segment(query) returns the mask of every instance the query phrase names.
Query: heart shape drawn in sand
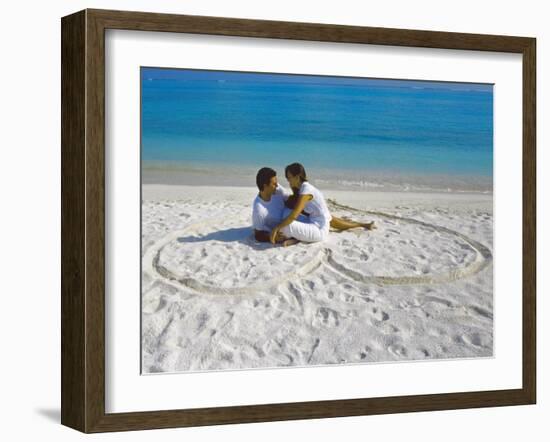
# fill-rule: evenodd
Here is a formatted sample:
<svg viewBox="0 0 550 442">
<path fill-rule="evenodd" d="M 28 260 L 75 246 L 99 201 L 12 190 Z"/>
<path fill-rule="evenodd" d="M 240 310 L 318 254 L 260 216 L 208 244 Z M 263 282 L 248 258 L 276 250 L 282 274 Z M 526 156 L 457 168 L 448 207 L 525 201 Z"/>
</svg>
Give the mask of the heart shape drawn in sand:
<svg viewBox="0 0 550 442">
<path fill-rule="evenodd" d="M 245 224 L 250 212 L 245 211 L 229 219 L 215 218 L 189 225 L 160 239 L 147 250 L 143 258 L 143 270 L 152 277 L 177 288 L 205 294 L 230 295 L 242 295 L 251 294 L 274 287 L 289 280 L 303 277 L 311 273 L 331 269 L 350 279 L 369 284 L 388 285 L 432 284 L 451 282 L 478 273 L 492 262 L 492 252 L 480 243 L 458 232 L 439 226 L 420 221 L 379 212 L 362 211 L 331 202 L 331 209 L 344 209 L 355 212 L 357 216 L 376 220 L 378 229 L 373 232 L 357 229 L 330 234 L 328 240 L 322 243 L 302 244 L 286 248 L 255 242 L 250 227 Z"/>
</svg>

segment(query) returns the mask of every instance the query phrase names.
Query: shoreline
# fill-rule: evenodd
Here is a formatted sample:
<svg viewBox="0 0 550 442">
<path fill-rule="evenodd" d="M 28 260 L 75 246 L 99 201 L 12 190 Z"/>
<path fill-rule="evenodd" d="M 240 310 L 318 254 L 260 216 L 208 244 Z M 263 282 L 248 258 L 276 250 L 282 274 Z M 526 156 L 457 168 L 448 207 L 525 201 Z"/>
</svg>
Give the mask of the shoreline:
<svg viewBox="0 0 550 442">
<path fill-rule="evenodd" d="M 387 169 L 342 169 L 335 168 L 329 169 L 312 166 L 307 169 L 312 184 L 322 190 L 368 191 L 397 192 L 454 193 L 470 193 L 491 194 L 493 190 L 493 181 L 492 176 L 462 173 L 423 173 L 413 170 L 407 171 Z M 243 165 L 196 163 L 176 164 L 175 168 L 167 165 L 143 162 L 141 170 L 141 184 L 208 186 L 206 185 L 241 187 L 246 187 L 255 183 L 256 172 L 263 164 L 251 165 Z M 285 186 L 284 169 L 284 164 L 270 164 L 278 173 L 279 181 Z"/>
</svg>

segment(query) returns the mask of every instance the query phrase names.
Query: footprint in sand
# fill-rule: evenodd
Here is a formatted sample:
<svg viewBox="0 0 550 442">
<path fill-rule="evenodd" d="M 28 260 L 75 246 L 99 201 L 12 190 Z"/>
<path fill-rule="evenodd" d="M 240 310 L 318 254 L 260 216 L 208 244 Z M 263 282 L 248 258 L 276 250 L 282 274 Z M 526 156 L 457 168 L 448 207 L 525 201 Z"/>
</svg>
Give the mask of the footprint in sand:
<svg viewBox="0 0 550 442">
<path fill-rule="evenodd" d="M 340 314 L 336 311 L 332 309 L 326 307 L 318 308 L 313 321 L 313 325 L 317 327 L 321 326 L 330 327 L 336 327 L 340 325 Z"/>
<path fill-rule="evenodd" d="M 488 344 L 481 334 L 479 333 L 473 332 L 475 333 L 467 333 L 456 337 L 455 341 L 460 342 L 462 342 L 468 345 L 476 347 L 484 347 L 488 345 Z"/>
<path fill-rule="evenodd" d="M 388 320 L 389 318 L 389 316 L 386 312 L 382 311 L 377 308 L 373 308 L 372 311 L 374 319 L 375 319 L 379 322 L 383 322 Z"/>
<path fill-rule="evenodd" d="M 372 350 L 369 346 L 365 346 L 362 351 L 359 352 L 358 357 L 361 360 L 363 360 L 367 359 L 367 358 L 372 351 Z"/>
<path fill-rule="evenodd" d="M 493 319 L 493 314 L 489 311 L 483 308 L 476 306 L 469 306 L 469 309 L 475 314 L 480 316 L 484 318 L 485 319 Z"/>
<path fill-rule="evenodd" d="M 401 358 L 407 357 L 408 351 L 407 353 L 407 349 L 403 346 L 398 344 L 393 344 L 388 347 L 388 352 L 394 356 Z"/>
</svg>

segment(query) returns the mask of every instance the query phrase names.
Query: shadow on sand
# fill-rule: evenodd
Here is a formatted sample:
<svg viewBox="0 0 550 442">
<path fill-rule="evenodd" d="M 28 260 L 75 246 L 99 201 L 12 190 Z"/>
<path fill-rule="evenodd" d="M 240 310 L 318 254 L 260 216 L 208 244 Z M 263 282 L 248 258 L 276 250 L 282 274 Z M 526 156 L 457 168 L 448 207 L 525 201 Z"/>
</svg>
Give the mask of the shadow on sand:
<svg viewBox="0 0 550 442">
<path fill-rule="evenodd" d="M 215 241 L 226 243 L 240 243 L 256 250 L 265 250 L 274 247 L 271 243 L 262 243 L 255 240 L 252 231 L 251 227 L 241 227 L 239 228 L 231 228 L 212 232 L 202 236 L 189 236 L 176 238 L 179 243 L 193 243 Z"/>
</svg>

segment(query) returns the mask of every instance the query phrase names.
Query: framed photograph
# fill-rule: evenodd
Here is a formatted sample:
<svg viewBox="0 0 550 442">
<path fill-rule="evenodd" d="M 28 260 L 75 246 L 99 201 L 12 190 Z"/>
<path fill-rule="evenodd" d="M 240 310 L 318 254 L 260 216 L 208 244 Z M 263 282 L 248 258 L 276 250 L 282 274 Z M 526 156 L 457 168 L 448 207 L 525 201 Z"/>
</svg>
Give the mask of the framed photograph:
<svg viewBox="0 0 550 442">
<path fill-rule="evenodd" d="M 534 38 L 84 9 L 62 19 L 62 424 L 86 433 L 529 404 L 536 402 L 536 61 L 536 43 Z"/>
</svg>

